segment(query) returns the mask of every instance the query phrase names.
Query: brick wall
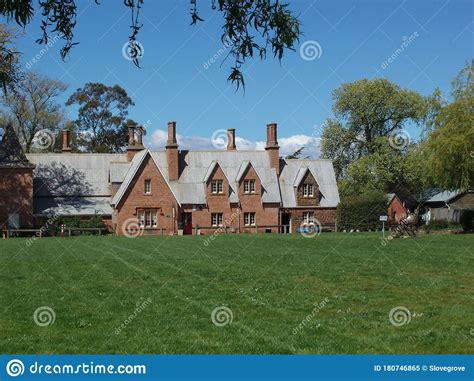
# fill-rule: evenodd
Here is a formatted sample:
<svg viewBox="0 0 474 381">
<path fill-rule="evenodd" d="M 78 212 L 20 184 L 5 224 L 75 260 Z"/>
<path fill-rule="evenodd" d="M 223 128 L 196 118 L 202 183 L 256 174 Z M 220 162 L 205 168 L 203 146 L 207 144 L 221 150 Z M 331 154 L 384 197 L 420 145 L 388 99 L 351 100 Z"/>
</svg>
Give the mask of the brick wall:
<svg viewBox="0 0 474 381">
<path fill-rule="evenodd" d="M 33 178 L 32 169 L 28 168 L 0 168 L 0 228 L 6 228 L 9 214 L 18 214 L 20 221 L 20 227 L 23 228 L 31 227 L 33 222 Z"/>
<path fill-rule="evenodd" d="M 177 231 L 177 220 L 178 208 L 177 203 L 169 187 L 149 154 L 144 160 L 129 188 L 119 204 L 114 217 L 114 221 L 117 225 L 116 230 L 118 235 L 123 235 L 125 230 L 134 222 L 138 223 L 138 217 L 137 210 L 141 208 L 148 209 L 158 209 L 158 228 L 165 228 L 165 234 L 170 234 Z M 144 187 L 145 180 L 151 180 L 151 194 L 145 196 Z M 145 234 L 159 234 L 159 231 L 155 229 L 146 229 Z M 175 218 L 173 218 L 173 208 L 175 211 Z"/>
<path fill-rule="evenodd" d="M 387 211 L 390 223 L 399 223 L 399 221 L 407 216 L 407 212 L 405 208 L 400 200 L 397 196 L 395 196 L 388 206 L 388 211 Z"/>
<path fill-rule="evenodd" d="M 319 205 L 320 199 L 319 185 L 317 183 L 310 171 L 307 171 L 300 184 L 297 189 L 297 206 L 315 206 Z M 313 197 L 305 197 L 303 192 L 304 184 L 308 184 L 313 185 Z"/>
<path fill-rule="evenodd" d="M 293 230 L 294 232 L 303 222 L 303 213 L 310 211 L 314 212 L 314 216 L 315 220 L 319 221 L 323 226 L 326 225 L 331 226 L 335 224 L 336 220 L 336 208 L 321 208 L 309 208 L 289 209 L 288 212 L 291 213 L 291 218 Z"/>
</svg>

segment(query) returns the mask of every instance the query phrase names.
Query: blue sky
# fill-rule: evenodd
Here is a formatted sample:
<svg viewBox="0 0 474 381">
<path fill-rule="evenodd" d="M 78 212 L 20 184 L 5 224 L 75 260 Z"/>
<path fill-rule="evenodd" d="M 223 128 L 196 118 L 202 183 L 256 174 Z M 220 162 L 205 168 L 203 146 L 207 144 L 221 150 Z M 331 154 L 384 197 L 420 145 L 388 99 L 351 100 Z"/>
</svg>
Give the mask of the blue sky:
<svg viewBox="0 0 474 381">
<path fill-rule="evenodd" d="M 143 26 L 138 39 L 145 49 L 139 70 L 123 57 L 122 48 L 129 32 L 130 14 L 121 1 L 103 0 L 99 7 L 92 1 L 78 1 L 79 13 L 75 39 L 81 43 L 73 49 L 65 62 L 59 58 L 60 41 L 54 44 L 30 69 L 63 81 L 70 85 L 62 100 L 87 82 L 103 82 L 110 85 L 118 84 L 125 88 L 136 104 L 130 111 L 130 117 L 147 126 L 146 144 L 156 148 L 162 148 L 167 121 L 176 119 L 181 148 L 208 148 L 211 137 L 222 129 L 237 128 L 238 148 L 262 148 L 268 122 L 278 122 L 280 144 L 285 154 L 305 144 L 308 154 L 317 155 L 320 126 L 331 114 L 331 91 L 344 83 L 363 78 L 383 77 L 428 96 L 437 86 L 448 96 L 451 81 L 463 65 L 473 57 L 473 2 L 468 0 L 415 0 L 409 1 L 355 0 L 321 1 L 289 0 L 292 10 L 301 17 L 303 35 L 295 52 L 288 51 L 281 63 L 273 59 L 249 61 L 245 66 L 246 92 L 235 92 L 235 87 L 226 80 L 232 60 L 224 61 L 220 39 L 222 19 L 219 13 L 211 10 L 209 1 L 198 2 L 201 15 L 206 21 L 190 27 L 189 1 L 145 1 L 141 19 Z M 42 48 L 33 41 L 40 36 L 39 21 L 37 16 L 28 27 L 19 45 L 24 67 Z M 388 65 L 386 61 L 405 42 L 409 41 L 401 52 Z M 415 140 L 419 133 L 414 127 L 407 127 L 410 134 Z M 300 48 L 306 43 L 308 47 L 309 57 Z M 75 118 L 74 109 L 69 109 L 69 117 Z M 218 56 L 216 64 L 209 61 L 214 55 Z"/>
</svg>

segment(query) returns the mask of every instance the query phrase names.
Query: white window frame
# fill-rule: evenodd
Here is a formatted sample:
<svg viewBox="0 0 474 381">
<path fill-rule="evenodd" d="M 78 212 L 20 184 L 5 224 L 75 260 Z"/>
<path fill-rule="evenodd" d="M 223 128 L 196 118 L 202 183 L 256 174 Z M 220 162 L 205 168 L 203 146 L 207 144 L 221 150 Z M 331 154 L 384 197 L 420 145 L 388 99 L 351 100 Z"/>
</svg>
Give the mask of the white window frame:
<svg viewBox="0 0 474 381">
<path fill-rule="evenodd" d="M 310 225 L 314 224 L 314 212 L 310 211 L 306 211 L 308 212 L 303 212 L 303 223 L 306 225 Z"/>
<path fill-rule="evenodd" d="M 158 217 L 158 210 L 156 209 L 143 209 L 138 211 L 138 223 L 140 228 L 153 228 L 157 227 Z"/>
<path fill-rule="evenodd" d="M 244 215 L 244 226 L 255 226 L 256 224 L 256 216 L 255 212 L 245 212 Z"/>
<path fill-rule="evenodd" d="M 304 184 L 303 187 L 303 197 L 314 197 L 314 188 L 313 184 Z"/>
<path fill-rule="evenodd" d="M 244 180 L 244 193 L 255 193 L 256 185 L 256 183 L 254 179 L 247 179 L 249 180 Z"/>
<path fill-rule="evenodd" d="M 212 180 L 211 183 L 211 193 L 214 194 L 222 194 L 223 192 L 223 180 Z"/>
<path fill-rule="evenodd" d="M 149 179 L 145 179 L 144 182 L 144 194 L 149 195 L 151 194 L 151 180 Z"/>
<path fill-rule="evenodd" d="M 222 226 L 223 224 L 222 225 L 223 218 L 223 214 L 221 213 L 211 213 L 211 226 L 216 227 Z"/>
<path fill-rule="evenodd" d="M 140 228 L 141 227 L 145 227 L 145 212 L 144 210 L 140 210 L 138 213 L 138 219 Z"/>
</svg>

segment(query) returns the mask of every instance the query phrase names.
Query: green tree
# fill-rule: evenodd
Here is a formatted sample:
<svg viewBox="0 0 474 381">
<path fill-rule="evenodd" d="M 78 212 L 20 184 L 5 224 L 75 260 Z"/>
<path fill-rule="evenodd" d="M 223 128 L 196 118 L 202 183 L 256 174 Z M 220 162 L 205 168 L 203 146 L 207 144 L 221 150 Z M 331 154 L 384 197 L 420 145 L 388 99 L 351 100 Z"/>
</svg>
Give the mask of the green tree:
<svg viewBox="0 0 474 381">
<path fill-rule="evenodd" d="M 391 146 L 388 138 L 384 137 L 379 137 L 374 142 L 376 149 L 374 153 L 365 155 L 350 163 L 346 171 L 345 177 L 339 181 L 339 189 L 342 196 L 349 196 L 366 193 L 368 191 L 382 191 L 385 193 L 396 193 L 403 201 L 410 201 L 414 203 L 419 199 L 424 190 L 429 184 L 429 180 L 426 174 L 426 160 L 424 160 L 422 151 L 418 144 L 413 144 L 408 147 L 406 151 L 402 151 L 395 149 Z"/>
<path fill-rule="evenodd" d="M 45 144 L 39 144 L 39 149 L 53 149 L 54 136 L 57 132 L 64 120 L 64 114 L 62 106 L 57 101 L 57 97 L 65 91 L 67 87 L 64 83 L 49 78 L 33 72 L 28 72 L 2 99 L 2 104 L 7 108 L 10 119 L 14 121 L 14 127 L 19 137 L 21 143 L 25 152 L 30 152 L 35 148 L 34 141 L 39 138 L 46 139 Z"/>
<path fill-rule="evenodd" d="M 332 160 L 336 176 L 339 179 L 344 176 L 344 172 L 348 165 L 354 160 L 360 157 L 361 151 L 360 143 L 352 131 L 343 127 L 341 123 L 331 119 L 330 119 L 325 122 L 326 126 L 323 132 L 321 140 L 321 158 Z"/>
<path fill-rule="evenodd" d="M 12 86 L 20 80 L 21 76 L 21 71 L 19 67 L 19 52 L 15 51 L 14 44 L 18 36 L 18 35 L 14 30 L 3 23 L 0 23 L 0 90 L 6 93 L 8 88 Z"/>
<path fill-rule="evenodd" d="M 433 123 L 433 128 L 424 145 L 425 158 L 429 163 L 429 172 L 433 180 L 438 186 L 453 190 L 457 189 L 466 190 L 474 187 L 474 88 L 474 75 L 473 63 L 464 67 L 453 81 L 452 88 L 453 102 L 441 108 L 434 118 Z"/>
<path fill-rule="evenodd" d="M 125 148 L 128 140 L 126 123 L 136 123 L 130 120 L 127 122 L 128 108 L 134 105 L 133 101 L 128 95 L 125 90 L 118 85 L 111 86 L 107 86 L 101 83 L 87 83 L 84 87 L 77 90 L 71 95 L 66 104 L 67 105 L 78 105 L 78 117 L 74 122 L 76 126 L 78 136 L 77 141 L 79 146 L 83 147 L 87 152 L 122 152 Z"/>
<path fill-rule="evenodd" d="M 404 127 L 407 122 L 422 123 L 427 111 L 425 99 L 417 92 L 402 88 L 386 79 L 363 79 L 350 83 L 344 84 L 333 92 L 334 105 L 333 112 L 346 129 L 352 133 L 352 137 L 355 141 L 360 154 L 375 153 L 375 146 L 372 144 L 377 137 L 388 136 L 395 131 Z"/>
<path fill-rule="evenodd" d="M 242 65 L 250 58 L 257 56 L 264 60 L 268 51 L 281 60 L 286 49 L 293 50 L 300 34 L 299 21 L 288 8 L 288 4 L 275 0 L 210 0 L 212 10 L 217 11 L 221 14 L 224 20 L 223 31 L 221 37 L 222 42 L 230 47 L 230 55 L 235 59 L 228 79 L 238 86 L 244 86 L 244 79 L 241 69 Z M 50 32 L 59 33 L 65 43 L 61 50 L 61 55 L 64 59 L 74 45 L 74 30 L 77 20 L 77 6 L 75 0 L 39 0 L 36 9 L 33 0 L 23 0 L 19 1 L 3 0 L 0 4 L 0 14 L 15 21 L 20 27 L 25 27 L 38 12 L 42 18 L 41 24 L 42 36 L 36 41 L 47 45 Z M 131 11 L 131 32 L 129 36 L 129 45 L 133 62 L 138 66 L 140 55 L 140 46 L 137 42 L 137 36 L 142 25 L 140 21 L 144 0 L 123 0 L 124 5 Z M 199 15 L 196 0 L 189 0 L 191 7 L 191 25 L 204 21 Z M 95 0 L 95 4 L 99 5 L 99 1 Z"/>
</svg>

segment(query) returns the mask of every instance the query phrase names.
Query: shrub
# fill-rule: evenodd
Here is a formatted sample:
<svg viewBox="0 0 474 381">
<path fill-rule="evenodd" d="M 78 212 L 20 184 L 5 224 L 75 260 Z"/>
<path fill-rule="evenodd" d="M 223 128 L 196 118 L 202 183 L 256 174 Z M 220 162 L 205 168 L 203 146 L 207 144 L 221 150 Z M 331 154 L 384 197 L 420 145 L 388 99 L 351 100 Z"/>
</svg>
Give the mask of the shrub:
<svg viewBox="0 0 474 381">
<path fill-rule="evenodd" d="M 430 229 L 435 229 L 433 230 L 440 229 L 444 229 L 448 227 L 448 221 L 444 219 L 441 219 L 437 220 L 433 220 L 429 221 L 428 225 Z"/>
<path fill-rule="evenodd" d="M 462 227 L 465 232 L 473 231 L 474 229 L 474 210 L 464 210 L 461 212 L 460 219 L 460 223 Z"/>
<path fill-rule="evenodd" d="M 342 200 L 338 207 L 337 213 L 338 229 L 341 230 L 357 229 L 362 230 L 373 230 L 381 228 L 381 223 L 378 218 L 382 215 L 387 215 L 387 201 L 383 192 L 373 191 L 358 195 L 346 197 Z"/>
</svg>

